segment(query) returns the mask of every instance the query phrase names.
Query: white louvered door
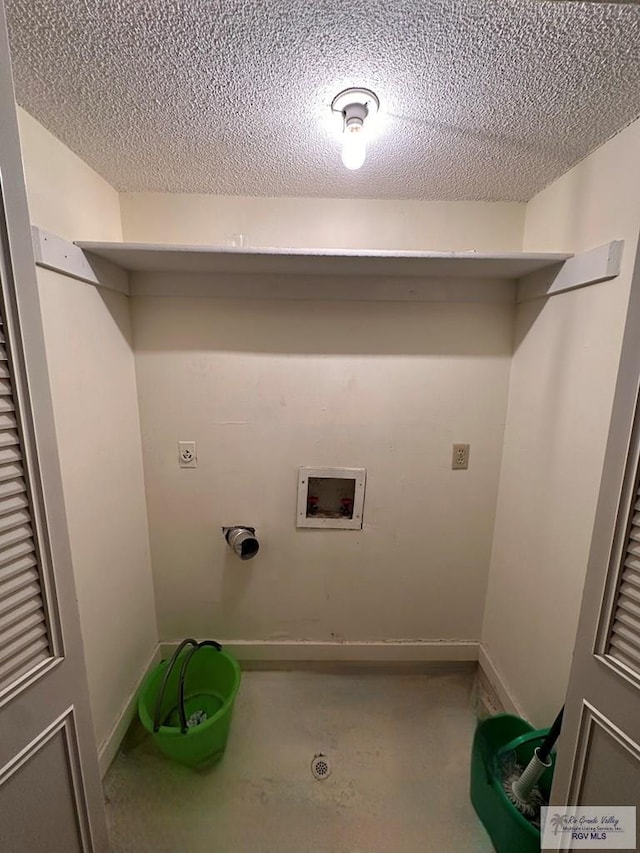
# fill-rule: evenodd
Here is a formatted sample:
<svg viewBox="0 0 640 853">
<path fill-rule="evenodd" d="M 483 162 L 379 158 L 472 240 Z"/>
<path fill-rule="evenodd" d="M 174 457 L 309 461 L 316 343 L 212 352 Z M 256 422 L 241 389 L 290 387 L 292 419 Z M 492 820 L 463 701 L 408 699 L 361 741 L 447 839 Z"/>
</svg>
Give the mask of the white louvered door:
<svg viewBox="0 0 640 853">
<path fill-rule="evenodd" d="M 620 366 L 593 534 L 576 643 L 572 665 L 552 796 L 552 806 L 637 806 L 640 823 L 640 244 L 635 256 L 635 266 Z"/>
<path fill-rule="evenodd" d="M 0 536 L 0 853 L 107 853 L 109 848 L 88 692 L 64 509 L 29 221 L 24 187 L 10 68 L 4 3 L 0 0 Z"/>
</svg>

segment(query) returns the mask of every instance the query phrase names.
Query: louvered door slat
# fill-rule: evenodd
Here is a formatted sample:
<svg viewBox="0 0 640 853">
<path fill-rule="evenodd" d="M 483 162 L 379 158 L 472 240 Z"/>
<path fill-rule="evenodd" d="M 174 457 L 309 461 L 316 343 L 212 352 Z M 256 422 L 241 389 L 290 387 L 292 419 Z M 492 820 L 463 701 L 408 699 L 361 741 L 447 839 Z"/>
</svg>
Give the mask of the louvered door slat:
<svg viewBox="0 0 640 853">
<path fill-rule="evenodd" d="M 38 630 L 37 636 L 41 636 L 44 631 L 44 615 L 41 608 L 34 607 L 27 613 L 24 608 L 19 619 L 14 619 L 12 623 L 5 626 L 0 631 L 0 649 L 3 649 L 26 634 L 30 634 L 34 629 L 42 627 L 42 631 Z"/>
<path fill-rule="evenodd" d="M 42 620 L 42 608 L 39 602 L 31 596 L 30 598 L 15 606 L 11 614 L 5 615 L 4 628 L 7 630 L 17 623 L 21 623 L 28 618 L 33 619 L 33 615 L 36 614 L 38 622 Z"/>
<path fill-rule="evenodd" d="M 638 489 L 628 522 L 627 538 L 623 553 L 619 587 L 614 605 L 607 649 L 608 654 L 639 674 L 640 674 L 640 489 Z"/>
<path fill-rule="evenodd" d="M 0 647 L 0 667 L 25 647 L 37 642 L 46 634 L 46 627 L 43 619 L 40 623 L 25 630 L 20 632 L 19 636 L 6 645 Z M 3 632 L 0 629 L 0 637 Z"/>
<path fill-rule="evenodd" d="M 17 429 L 17 419 L 14 412 L 8 412 L 0 415 L 0 429 Z M 0 362 L 0 377 L 3 376 L 3 369 L 6 370 L 6 364 Z"/>
<path fill-rule="evenodd" d="M 38 576 L 36 570 L 29 570 L 29 571 L 16 575 L 7 583 L 6 595 L 0 598 L 0 631 L 6 618 L 8 624 L 11 612 L 15 607 L 21 607 L 28 599 L 33 599 L 39 602 L 39 593 Z"/>
<path fill-rule="evenodd" d="M 35 548 L 32 540 L 23 540 L 23 541 L 16 543 L 11 547 L 0 551 L 0 571 L 5 567 L 10 565 L 16 560 L 26 555 L 34 552 Z M 0 588 L 0 598 L 2 594 L 2 590 Z"/>
<path fill-rule="evenodd" d="M 42 635 L 33 640 L 16 644 L 18 650 L 14 652 L 12 657 L 0 664 L 0 685 L 8 685 L 38 664 L 50 657 L 50 650 L 49 641 L 47 635 Z"/>
<path fill-rule="evenodd" d="M 3 485 L 7 480 L 13 480 L 17 478 L 22 478 L 24 473 L 20 462 L 10 462 L 5 464 L 0 464 L 0 492 L 2 491 Z M 22 481 L 23 490 L 27 490 L 23 480 Z"/>
<path fill-rule="evenodd" d="M 613 629 L 617 637 L 621 638 L 636 649 L 640 656 L 640 633 L 638 625 L 628 624 L 622 619 L 617 619 L 614 624 Z"/>
<path fill-rule="evenodd" d="M 621 612 L 628 613 L 635 617 L 640 623 L 640 601 L 635 601 L 625 596 L 620 596 L 618 603 Z"/>
<path fill-rule="evenodd" d="M 15 528 L 0 532 L 0 560 L 1 560 L 3 552 L 8 551 L 20 543 L 30 540 L 32 536 L 31 528 L 29 524 L 22 524 Z"/>
<path fill-rule="evenodd" d="M 29 507 L 29 502 L 25 493 L 12 495 L 0 501 L 0 525 L 2 522 L 2 517 L 8 514 L 13 514 L 20 510 L 24 509 L 26 519 L 30 518 Z"/>
<path fill-rule="evenodd" d="M 0 465 L 10 464 L 16 462 L 20 462 L 22 458 L 20 448 L 16 446 L 11 446 L 13 447 L 0 448 Z M 0 398 L 0 406 L 1 404 L 3 398 Z"/>
<path fill-rule="evenodd" d="M 8 462 L 0 462 L 0 483 L 4 483 L 7 480 L 13 480 L 19 477 L 24 479 L 24 470 L 19 460 L 15 462 L 11 460 Z"/>
<path fill-rule="evenodd" d="M 23 508 L 2 512 L 3 508 L 0 503 L 0 534 L 8 533 L 18 528 L 27 527 L 31 536 L 30 519 L 30 513 Z M 21 499 L 17 496 L 11 500 Z"/>
<path fill-rule="evenodd" d="M 632 540 L 629 540 L 627 546 L 627 554 L 636 557 L 640 557 L 640 544 Z"/>
<path fill-rule="evenodd" d="M 640 671 L 640 649 L 630 644 L 617 634 L 613 634 L 610 643 L 610 649 L 609 653 L 614 657 L 619 659 L 633 669 Z"/>
<path fill-rule="evenodd" d="M 0 502 L 6 497 L 20 493 L 26 493 L 26 485 L 24 480 L 21 476 L 16 478 L 16 469 L 14 465 L 11 468 L 12 475 L 10 479 L 8 476 L 5 480 L 0 479 Z M 21 470 L 18 465 L 17 471 Z"/>
<path fill-rule="evenodd" d="M 630 554 L 624 562 L 624 566 L 636 571 L 640 573 L 640 558 L 631 555 Z"/>
<path fill-rule="evenodd" d="M 0 429 L 0 447 L 7 447 L 12 446 L 19 445 L 20 441 L 17 431 L 13 429 Z"/>
<path fill-rule="evenodd" d="M 33 582 L 37 584 L 38 580 L 37 561 L 34 553 L 28 553 L 0 568 L 0 609 L 4 600 L 11 595 L 22 586 Z"/>
<path fill-rule="evenodd" d="M 14 394 L 11 359 L 5 338 L 7 333 L 0 315 L 0 693 L 40 662 L 50 657 L 51 651 L 36 544 L 34 540 L 33 512 L 26 473 L 18 411 Z"/>
<path fill-rule="evenodd" d="M 640 562 L 637 557 L 628 556 L 623 565 L 623 572 L 630 583 L 640 584 Z"/>
</svg>

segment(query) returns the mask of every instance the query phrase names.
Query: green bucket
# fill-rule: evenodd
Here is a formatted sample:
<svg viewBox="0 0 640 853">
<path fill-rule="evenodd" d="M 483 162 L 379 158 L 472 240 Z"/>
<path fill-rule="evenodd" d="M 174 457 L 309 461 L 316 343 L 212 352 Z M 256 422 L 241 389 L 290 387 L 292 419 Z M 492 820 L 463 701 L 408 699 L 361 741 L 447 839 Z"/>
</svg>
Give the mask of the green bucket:
<svg viewBox="0 0 640 853">
<path fill-rule="evenodd" d="M 530 760 L 535 749 L 541 745 L 549 730 L 536 730 L 522 718 L 507 714 L 499 714 L 478 723 L 474 738 L 471 763 L 471 801 L 491 839 L 497 853 L 540 853 L 540 831 L 523 816 L 510 801 L 503 790 L 500 772 L 500 754 L 514 753 L 518 764 L 524 768 Z M 552 757 L 552 766 L 544 772 L 538 784 L 544 797 L 548 803 L 556 757 Z"/>
<path fill-rule="evenodd" d="M 204 641 L 198 643 L 190 638 L 180 644 L 170 661 L 163 661 L 149 673 L 140 690 L 138 701 L 138 711 L 141 722 L 163 754 L 174 761 L 193 767 L 201 767 L 218 761 L 225 751 L 230 727 L 234 702 L 240 685 L 241 673 L 238 663 L 214 641 Z"/>
</svg>

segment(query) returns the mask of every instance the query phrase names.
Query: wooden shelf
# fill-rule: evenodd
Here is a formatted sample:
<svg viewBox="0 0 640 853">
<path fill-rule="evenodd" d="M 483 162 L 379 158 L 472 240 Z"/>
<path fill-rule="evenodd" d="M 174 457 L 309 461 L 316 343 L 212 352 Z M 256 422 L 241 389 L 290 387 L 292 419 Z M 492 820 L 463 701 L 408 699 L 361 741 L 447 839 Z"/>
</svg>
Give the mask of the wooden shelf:
<svg viewBox="0 0 640 853">
<path fill-rule="evenodd" d="M 532 273 L 562 265 L 572 255 L 556 253 L 521 253 L 487 254 L 471 252 L 392 252 L 388 251 L 261 249 L 173 245 L 133 244 L 78 241 L 76 245 L 86 253 L 110 262 L 130 272 L 197 273 L 250 275 L 343 276 L 437 278 L 509 279 L 516 280 Z"/>
<path fill-rule="evenodd" d="M 619 275 L 624 242 L 615 240 L 575 256 L 567 253 L 495 253 L 241 248 L 187 245 L 164 245 L 79 241 L 74 244 L 36 226 L 31 227 L 36 264 L 91 284 L 135 296 L 246 298 L 404 301 L 511 302 L 541 298 L 612 279 Z"/>
</svg>

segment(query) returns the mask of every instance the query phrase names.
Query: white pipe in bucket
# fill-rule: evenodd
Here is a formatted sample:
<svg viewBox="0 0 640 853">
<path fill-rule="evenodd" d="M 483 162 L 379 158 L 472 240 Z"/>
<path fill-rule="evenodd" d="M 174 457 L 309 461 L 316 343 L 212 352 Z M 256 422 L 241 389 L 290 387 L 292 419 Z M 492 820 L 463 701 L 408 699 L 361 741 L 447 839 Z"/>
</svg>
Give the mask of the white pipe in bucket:
<svg viewBox="0 0 640 853">
<path fill-rule="evenodd" d="M 545 770 L 551 766 L 552 761 L 549 756 L 546 763 L 540 760 L 539 755 L 539 748 L 536 748 L 530 761 L 520 777 L 512 784 L 512 791 L 515 797 L 522 802 L 527 802 L 535 786 L 543 774 Z"/>
</svg>

